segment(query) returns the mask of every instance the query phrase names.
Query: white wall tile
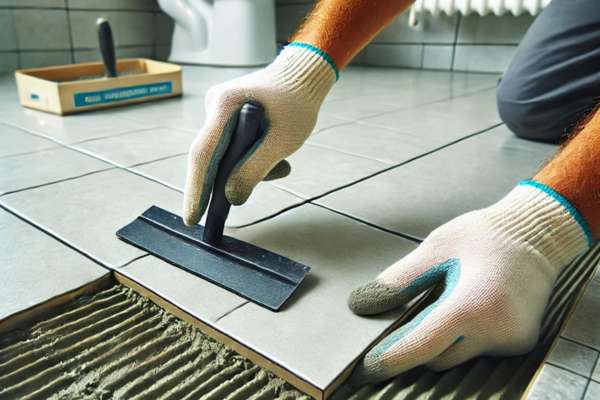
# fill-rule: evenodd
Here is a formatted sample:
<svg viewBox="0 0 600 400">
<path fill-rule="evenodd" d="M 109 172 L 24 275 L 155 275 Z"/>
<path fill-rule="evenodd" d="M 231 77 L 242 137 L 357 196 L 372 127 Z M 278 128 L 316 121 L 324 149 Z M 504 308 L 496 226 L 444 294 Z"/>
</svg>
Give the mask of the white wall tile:
<svg viewBox="0 0 600 400">
<path fill-rule="evenodd" d="M 13 12 L 17 38 L 17 42 L 20 49 L 33 50 L 41 50 L 70 49 L 70 42 L 68 30 L 67 15 L 66 10 L 34 9 L 15 9 Z"/>
<path fill-rule="evenodd" d="M 486 72 L 502 72 L 508 67 L 517 47 L 516 45 L 510 45 L 506 46 L 502 45 L 457 45 L 456 48 L 454 62 L 454 69 L 461 71 Z"/>
<path fill-rule="evenodd" d="M 21 52 L 19 55 L 21 68 L 29 68 L 49 66 L 71 64 L 71 51 L 29 51 L 27 52 Z"/>
<path fill-rule="evenodd" d="M 5 9 L 0 11 L 0 50 L 14 50 L 17 48 L 17 44 L 12 10 Z"/>
<path fill-rule="evenodd" d="M 422 62 L 423 45 L 391 44 L 381 45 L 383 44 L 370 44 L 366 49 L 366 56 L 365 63 L 369 65 L 380 66 L 400 67 L 421 68 Z"/>
<path fill-rule="evenodd" d="M 425 44 L 423 51 L 423 63 L 422 67 L 428 69 L 433 69 L 450 70 L 452 63 L 453 45 L 431 45 Z"/>
<path fill-rule="evenodd" d="M 509 13 L 502 16 L 489 15 L 483 16 L 472 14 L 461 18 L 460 23 L 458 39 L 458 43 L 504 44 L 518 44 L 526 32 L 533 21 L 534 17 L 528 14 L 516 17 Z"/>
</svg>

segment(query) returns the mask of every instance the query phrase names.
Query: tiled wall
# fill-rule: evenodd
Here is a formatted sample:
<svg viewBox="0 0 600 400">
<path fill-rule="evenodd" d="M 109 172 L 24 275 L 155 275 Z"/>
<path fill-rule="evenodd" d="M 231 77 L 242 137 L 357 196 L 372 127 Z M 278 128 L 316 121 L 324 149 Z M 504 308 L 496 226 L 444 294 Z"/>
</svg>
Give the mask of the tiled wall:
<svg viewBox="0 0 600 400">
<path fill-rule="evenodd" d="M 0 72 L 11 71 L 18 68 L 63 64 L 93 60 L 99 60 L 95 22 L 97 18 L 103 17 L 111 22 L 118 57 L 145 57 L 162 59 L 167 58 L 172 29 L 172 20 L 161 12 L 155 0 L 0 0 Z"/>
<path fill-rule="evenodd" d="M 436 16 L 426 13 L 419 16 L 420 24 L 416 29 L 408 26 L 408 12 L 405 12 L 375 38 L 373 42 L 356 57 L 355 63 L 370 65 L 469 71 L 502 72 L 508 64 L 519 42 L 535 17 L 525 15 L 517 17 L 510 15 L 500 16 L 458 15 L 448 16 L 444 14 Z M 285 42 L 296 28 L 313 4 L 313 0 L 277 0 L 277 42 Z"/>
</svg>

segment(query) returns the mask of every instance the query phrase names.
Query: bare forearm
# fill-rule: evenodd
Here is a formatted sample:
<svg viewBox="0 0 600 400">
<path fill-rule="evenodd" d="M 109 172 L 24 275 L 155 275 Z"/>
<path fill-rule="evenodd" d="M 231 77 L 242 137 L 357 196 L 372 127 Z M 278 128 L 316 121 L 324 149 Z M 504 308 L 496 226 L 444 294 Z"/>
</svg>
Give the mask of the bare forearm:
<svg viewBox="0 0 600 400">
<path fill-rule="evenodd" d="M 292 40 L 311 44 L 326 52 L 335 62 L 340 69 L 346 66 L 355 55 L 400 13 L 408 7 L 414 0 L 321 0 L 317 4 L 297 33 L 293 36 Z"/>
<path fill-rule="evenodd" d="M 597 109 L 582 125 L 581 129 L 555 157 L 552 161 L 537 174 L 534 179 L 551 187 L 568 199 L 588 223 L 594 239 L 600 239 L 600 109 Z"/>
</svg>

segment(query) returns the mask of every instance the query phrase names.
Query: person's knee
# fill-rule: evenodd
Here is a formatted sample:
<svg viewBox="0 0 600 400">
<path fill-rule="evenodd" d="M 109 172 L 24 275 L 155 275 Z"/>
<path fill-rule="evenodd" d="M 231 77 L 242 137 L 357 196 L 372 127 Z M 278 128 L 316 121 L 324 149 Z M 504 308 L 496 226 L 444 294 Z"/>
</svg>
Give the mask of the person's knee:
<svg viewBox="0 0 600 400">
<path fill-rule="evenodd" d="M 542 97 L 525 93 L 521 84 L 509 79 L 503 79 L 500 83 L 497 90 L 497 106 L 499 115 L 501 119 L 512 132 L 517 136 L 524 139 L 547 142 L 555 142 L 559 141 L 563 134 L 563 130 L 557 124 L 557 115 L 552 116 L 552 109 L 547 101 L 537 99 L 534 97 Z"/>
</svg>

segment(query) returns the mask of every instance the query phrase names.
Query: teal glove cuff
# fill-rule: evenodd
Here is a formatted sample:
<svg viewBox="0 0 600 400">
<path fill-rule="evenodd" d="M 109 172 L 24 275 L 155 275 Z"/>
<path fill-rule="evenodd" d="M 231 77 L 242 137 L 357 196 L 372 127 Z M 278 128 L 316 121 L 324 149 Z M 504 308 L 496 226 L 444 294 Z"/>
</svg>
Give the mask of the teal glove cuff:
<svg viewBox="0 0 600 400">
<path fill-rule="evenodd" d="M 339 71 L 335 62 L 330 56 L 329 54 L 322 50 L 310 44 L 302 42 L 291 42 L 285 47 L 299 47 L 313 52 L 317 54 L 323 58 L 332 68 L 335 74 L 336 82 L 339 78 Z"/>
</svg>

